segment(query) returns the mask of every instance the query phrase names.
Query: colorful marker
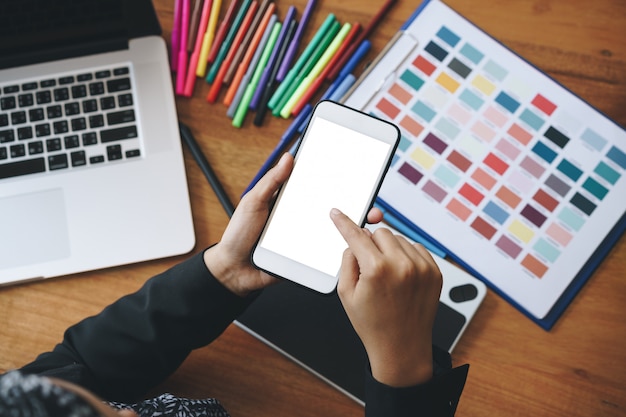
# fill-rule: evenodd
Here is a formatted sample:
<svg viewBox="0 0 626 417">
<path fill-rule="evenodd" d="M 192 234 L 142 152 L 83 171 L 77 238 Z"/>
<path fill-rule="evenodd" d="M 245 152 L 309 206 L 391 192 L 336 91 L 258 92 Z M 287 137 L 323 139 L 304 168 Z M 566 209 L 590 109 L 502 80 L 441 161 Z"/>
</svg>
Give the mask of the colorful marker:
<svg viewBox="0 0 626 417">
<path fill-rule="evenodd" d="M 397 1 L 398 0 L 387 0 L 387 1 L 366 27 L 361 33 L 339 62 L 335 68 L 327 75 L 326 79 L 330 81 L 334 80 L 338 74 L 338 72 L 343 66 L 347 59 L 352 55 L 354 51 L 361 42 L 369 36 L 374 29 L 386 14 Z"/>
<path fill-rule="evenodd" d="M 228 31 L 223 43 L 220 45 L 219 50 L 208 72 L 206 79 L 207 83 L 212 84 L 221 66 L 223 61 L 227 55 L 243 21 L 245 18 L 253 0 L 244 0 Z"/>
<path fill-rule="evenodd" d="M 254 122 L 255 126 L 261 126 L 268 108 L 267 104 L 274 90 L 276 83 L 278 83 L 276 77 L 279 67 L 279 63 L 286 52 L 289 44 L 289 41 L 295 32 L 297 25 L 297 23 L 294 18 L 290 22 L 285 38 L 278 52 L 277 59 L 269 72 L 269 76 L 267 76 L 266 84 L 262 89 L 263 90 L 262 95 L 256 106 L 256 112 Z M 251 101 L 250 108 L 253 109 Z M 257 88 L 257 93 L 260 89 L 262 88 Z M 268 68 L 266 65 L 266 71 Z M 279 47 L 277 46 L 275 50 Z"/>
<path fill-rule="evenodd" d="M 295 16 L 296 9 L 294 6 L 290 6 L 283 22 L 281 30 L 274 49 L 270 57 L 267 65 L 262 75 L 259 85 L 253 96 L 250 106 L 250 110 L 256 110 L 258 103 L 262 96 L 268 81 L 269 76 L 273 69 L 275 67 L 279 66 L 282 58 L 278 56 L 283 48 L 283 45 L 288 45 L 290 38 L 287 38 L 287 33 Z"/>
<path fill-rule="evenodd" d="M 326 67 L 339 48 L 349 32 L 350 32 L 352 25 L 349 23 L 345 23 L 321 56 L 310 71 L 302 80 L 290 98 L 283 107 L 280 114 L 283 118 L 290 118 L 293 108 L 313 82 Z"/>
<path fill-rule="evenodd" d="M 324 69 L 309 87 L 291 110 L 292 115 L 297 115 L 300 111 L 319 89 L 325 80 L 327 74 L 336 66 L 338 61 L 348 48 L 355 37 L 357 36 L 361 29 L 360 23 L 355 23 L 337 51 Z"/>
<path fill-rule="evenodd" d="M 202 40 L 202 44 L 200 48 L 200 52 L 196 69 L 196 77 L 205 77 L 208 64 L 208 56 L 215 37 L 215 32 L 222 2 L 222 0 L 213 0 L 207 25 Z M 233 3 L 237 1 L 233 0 Z"/>
<path fill-rule="evenodd" d="M 247 31 L 250 26 L 259 4 L 254 0 L 251 4 L 244 19 L 234 40 L 233 41 L 233 48 L 228 53 L 217 73 L 207 96 L 207 101 L 212 103 L 216 101 L 218 95 L 221 89 L 226 72 L 236 52 L 236 46 L 240 44 Z"/>
<path fill-rule="evenodd" d="M 220 24 L 220 26 L 215 35 L 214 41 L 212 43 L 210 47 L 207 59 L 207 65 L 212 64 L 215 60 L 222 45 L 227 33 L 231 27 L 231 21 L 233 20 L 238 2 L 238 0 L 231 0 L 226 12 L 224 18 Z M 242 9 L 244 6 L 242 4 Z M 209 24 L 211 24 L 211 20 Z"/>
<path fill-rule="evenodd" d="M 282 81 L 279 87 L 270 100 L 268 105 L 272 110 L 278 105 L 286 91 L 307 62 L 310 56 L 315 50 L 335 21 L 335 14 L 330 13 L 320 27 L 303 52 L 295 64 L 289 71 L 286 76 Z M 301 25 L 297 28 L 301 30 Z M 280 82 L 282 80 L 277 77 Z"/>
<path fill-rule="evenodd" d="M 170 59 L 170 64 L 172 71 L 177 71 L 178 63 L 178 54 L 180 46 L 180 29 L 182 17 L 182 12 L 183 0 L 176 0 L 174 8 L 174 18 L 172 31 L 171 38 L 171 43 L 172 51 Z"/>
<path fill-rule="evenodd" d="M 235 73 L 243 57 L 246 53 L 252 39 L 256 36 L 262 36 L 263 30 L 258 30 L 259 25 L 265 15 L 267 9 L 270 4 L 269 0 L 259 0 L 259 7 L 241 43 L 237 46 L 237 50 L 230 64 L 227 69 L 224 79 L 225 84 L 230 84 Z M 272 7 L 276 7 L 274 3 L 271 3 Z"/>
<path fill-rule="evenodd" d="M 250 101 L 255 90 L 262 73 L 263 69 L 266 65 L 272 50 L 278 37 L 282 24 L 277 22 L 274 26 L 272 32 L 254 72 L 252 78 L 245 91 L 241 101 L 233 119 L 232 125 L 240 128 L 247 113 Z"/>
<path fill-rule="evenodd" d="M 288 50 L 283 61 L 281 63 L 277 76 L 279 82 L 283 81 L 289 69 L 293 59 L 299 46 L 300 41 L 302 38 L 316 2 L 316 0 L 309 0 L 303 14 L 296 32 L 291 42 Z"/>
<path fill-rule="evenodd" d="M 200 56 L 200 51 L 204 38 L 201 34 L 205 33 L 207 27 L 212 4 L 214 0 L 205 0 L 202 10 L 202 14 L 198 25 L 195 43 L 189 63 L 188 71 L 184 86 L 183 95 L 188 97 L 192 95 L 194 85 L 196 77 L 196 70 Z"/>
<path fill-rule="evenodd" d="M 176 94 L 183 94 L 188 59 L 187 46 L 189 31 L 190 5 L 190 0 L 183 0 L 182 16 L 181 21 L 181 33 L 178 60 L 176 84 Z"/>
<path fill-rule="evenodd" d="M 336 34 L 340 31 L 341 25 L 338 21 L 334 21 L 322 39 L 299 72 L 291 81 L 278 104 L 274 108 L 272 113 L 276 116 L 279 116 L 286 104 L 291 98 L 304 79 L 314 67 L 333 40 Z"/>
<path fill-rule="evenodd" d="M 227 117 L 231 119 L 233 118 L 235 113 L 252 76 L 257 66 L 262 53 L 269 39 L 270 35 L 275 23 L 277 22 L 277 16 L 273 15 L 268 24 L 261 40 L 257 48 L 245 74 L 240 83 L 237 91 L 227 111 Z"/>
<path fill-rule="evenodd" d="M 243 58 L 239 64 L 236 72 L 230 84 L 223 102 L 227 106 L 229 106 L 250 63 L 255 52 L 258 47 L 265 30 L 274 14 L 275 4 L 271 3 L 267 9 L 256 30 L 255 31 L 250 43 L 246 48 L 246 52 Z M 228 83 L 228 82 L 225 78 L 225 82 Z"/>
</svg>

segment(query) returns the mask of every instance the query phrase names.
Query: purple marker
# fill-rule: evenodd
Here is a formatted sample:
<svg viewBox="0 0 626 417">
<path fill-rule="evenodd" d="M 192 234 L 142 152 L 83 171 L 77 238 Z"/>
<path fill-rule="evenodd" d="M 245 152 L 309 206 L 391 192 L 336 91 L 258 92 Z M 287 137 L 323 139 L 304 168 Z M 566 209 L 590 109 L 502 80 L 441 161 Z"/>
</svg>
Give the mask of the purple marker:
<svg viewBox="0 0 626 417">
<path fill-rule="evenodd" d="M 276 80 L 282 82 L 286 75 L 290 67 L 292 61 L 295 56 L 300 41 L 304 33 L 307 23 L 311 16 L 312 10 L 315 4 L 316 0 L 309 0 L 306 7 L 296 32 L 278 72 Z"/>
</svg>

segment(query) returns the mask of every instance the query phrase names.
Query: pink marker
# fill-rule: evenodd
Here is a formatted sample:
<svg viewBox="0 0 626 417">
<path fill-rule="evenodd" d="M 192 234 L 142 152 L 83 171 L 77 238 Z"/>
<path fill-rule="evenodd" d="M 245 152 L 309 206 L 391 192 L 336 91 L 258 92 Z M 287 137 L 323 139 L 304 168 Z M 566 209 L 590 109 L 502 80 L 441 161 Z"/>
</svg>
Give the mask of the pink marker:
<svg viewBox="0 0 626 417">
<path fill-rule="evenodd" d="M 187 59 L 188 57 L 187 48 L 189 29 L 190 7 L 190 0 L 183 0 L 181 33 L 178 56 L 178 63 L 176 85 L 176 94 L 182 94 L 184 89 L 184 84 L 187 71 Z"/>
<path fill-rule="evenodd" d="M 175 3 L 174 15 L 174 19 L 171 37 L 171 55 L 170 60 L 171 70 L 175 72 L 177 71 L 178 63 L 178 54 L 180 46 L 180 28 L 181 20 L 182 4 L 182 0 L 176 0 Z"/>
<path fill-rule="evenodd" d="M 211 12 L 212 0 L 205 0 L 204 3 L 200 22 L 197 33 L 194 49 L 190 59 L 183 91 L 183 96 L 189 97 L 192 95 L 196 77 L 196 70 L 201 52 L 202 45 L 204 38 L 204 34 L 207 28 L 209 19 Z"/>
</svg>

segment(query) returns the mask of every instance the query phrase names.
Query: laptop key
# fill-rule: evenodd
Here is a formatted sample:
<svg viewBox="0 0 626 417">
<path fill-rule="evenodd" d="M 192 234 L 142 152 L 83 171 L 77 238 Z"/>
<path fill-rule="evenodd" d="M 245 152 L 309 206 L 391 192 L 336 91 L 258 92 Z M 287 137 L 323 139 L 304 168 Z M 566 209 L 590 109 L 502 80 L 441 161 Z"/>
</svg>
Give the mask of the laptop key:
<svg viewBox="0 0 626 417">
<path fill-rule="evenodd" d="M 36 101 L 38 105 L 50 103 L 52 100 L 51 92 L 48 90 L 43 90 L 45 91 L 40 91 L 36 93 Z"/>
<path fill-rule="evenodd" d="M 25 111 L 19 111 L 11 113 L 11 121 L 13 125 L 26 123 L 27 122 L 26 113 Z"/>
<path fill-rule="evenodd" d="M 122 159 L 122 152 L 121 145 L 111 145 L 107 147 L 107 157 L 109 161 L 112 161 Z"/>
<path fill-rule="evenodd" d="M 8 115 L 6 114 L 0 114 L 0 127 L 7 126 L 9 123 Z"/>
<path fill-rule="evenodd" d="M 10 150 L 11 158 L 16 158 L 20 157 L 25 156 L 26 152 L 26 147 L 22 144 L 19 144 L 15 145 L 11 145 Z"/>
<path fill-rule="evenodd" d="M 15 93 L 19 91 L 19 85 L 13 85 L 9 86 L 5 86 L 3 89 L 4 94 L 10 94 Z"/>
<path fill-rule="evenodd" d="M 27 140 L 33 138 L 33 131 L 31 126 L 26 126 L 18 129 L 18 139 L 21 140 Z"/>
<path fill-rule="evenodd" d="M 86 155 L 84 151 L 77 151 L 71 153 L 71 159 L 72 167 L 84 166 L 87 162 L 86 161 Z"/>
<path fill-rule="evenodd" d="M 65 85 L 74 83 L 75 79 L 74 76 L 67 76 L 59 78 L 59 84 L 61 85 Z"/>
<path fill-rule="evenodd" d="M 138 135 L 136 126 L 128 126 L 124 127 L 100 131 L 101 143 L 106 143 L 116 141 L 129 139 L 138 137 Z"/>
<path fill-rule="evenodd" d="M 89 160 L 90 164 L 94 164 L 101 163 L 105 161 L 104 156 L 100 155 L 96 155 L 98 156 L 93 156 L 89 158 Z"/>
<path fill-rule="evenodd" d="M 13 129 L 8 129 L 10 130 L 4 130 L 0 131 L 0 143 L 2 143 L 11 142 L 15 140 L 15 134 Z"/>
<path fill-rule="evenodd" d="M 49 136 L 51 133 L 50 125 L 47 123 L 43 123 L 35 126 L 35 133 L 37 137 L 40 137 Z"/>
<path fill-rule="evenodd" d="M 69 93 L 69 89 L 66 87 L 61 87 L 63 88 L 58 88 L 53 91 L 55 102 L 62 101 L 68 100 L 70 96 Z"/>
<path fill-rule="evenodd" d="M 48 119 L 57 118 L 62 116 L 62 107 L 59 105 L 55 105 L 51 106 L 48 106 L 46 109 Z"/>
<path fill-rule="evenodd" d="M 57 151 L 62 149 L 61 139 L 59 138 L 52 138 L 54 139 L 50 139 L 46 140 L 46 148 L 48 152 L 52 152 Z"/>
<path fill-rule="evenodd" d="M 130 78 L 118 78 L 120 79 L 115 79 L 107 81 L 107 88 L 109 93 L 113 93 L 121 91 L 129 90 L 131 89 L 131 85 Z"/>
<path fill-rule="evenodd" d="M 127 110 L 109 113 L 107 115 L 107 124 L 110 125 L 120 124 L 135 121 L 135 116 L 134 111 L 131 109 Z"/>
<path fill-rule="evenodd" d="M 72 98 L 76 99 L 86 97 L 87 93 L 86 86 L 82 84 L 78 85 L 76 85 L 71 87 L 72 94 Z"/>
<path fill-rule="evenodd" d="M 42 156 L 41 158 L 29 159 L 21 161 L 13 162 L 6 164 L 0 164 L 0 179 L 2 179 L 43 172 L 46 170 L 45 160 Z"/>
<path fill-rule="evenodd" d="M 10 110 L 16 108 L 16 101 L 14 96 L 6 96 L 8 97 L 4 97 L 0 98 L 0 108 L 3 110 Z"/>
<path fill-rule="evenodd" d="M 22 94 L 18 96 L 18 101 L 19 107 L 28 107 L 33 105 L 34 103 L 34 97 L 32 93 L 25 93 L 27 94 Z"/>
<path fill-rule="evenodd" d="M 7 149 L 6 147 L 0 147 L 0 160 L 3 160 L 8 158 L 8 154 Z"/>
<path fill-rule="evenodd" d="M 89 89 L 91 97 L 92 96 L 104 94 L 104 83 L 102 82 L 96 82 L 89 84 Z"/>
<path fill-rule="evenodd" d="M 33 155 L 42 153 L 44 152 L 43 143 L 42 141 L 33 141 L 28 143 L 28 151 L 29 155 Z"/>
<path fill-rule="evenodd" d="M 43 120 L 45 117 L 44 112 L 42 108 L 37 108 L 29 110 L 29 118 L 30 122 L 34 122 Z"/>
<path fill-rule="evenodd" d="M 48 165 L 50 170 L 56 170 L 68 168 L 68 159 L 66 154 L 55 154 L 57 155 L 52 155 L 48 156 Z"/>
</svg>

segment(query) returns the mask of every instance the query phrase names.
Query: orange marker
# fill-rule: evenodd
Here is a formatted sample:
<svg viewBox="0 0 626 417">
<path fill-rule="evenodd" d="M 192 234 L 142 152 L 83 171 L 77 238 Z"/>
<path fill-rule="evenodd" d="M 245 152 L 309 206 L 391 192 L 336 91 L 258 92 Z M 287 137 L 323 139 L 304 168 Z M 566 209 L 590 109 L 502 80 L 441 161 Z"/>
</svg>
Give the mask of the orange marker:
<svg viewBox="0 0 626 417">
<path fill-rule="evenodd" d="M 259 3 L 255 0 L 251 4 L 229 51 L 216 76 L 207 96 L 207 101 L 212 103 L 216 101 L 222 86 L 224 78 L 238 47 L 241 43 L 255 15 Z"/>
<path fill-rule="evenodd" d="M 243 77 L 244 76 L 263 35 L 268 24 L 275 9 L 275 3 L 270 3 L 253 37 L 241 62 L 238 67 L 224 99 L 224 103 L 227 107 L 231 104 Z"/>
</svg>

